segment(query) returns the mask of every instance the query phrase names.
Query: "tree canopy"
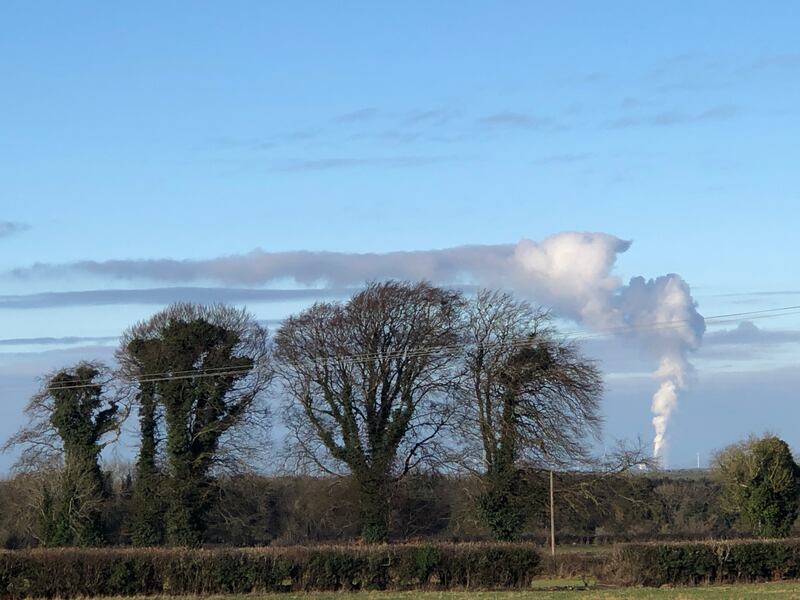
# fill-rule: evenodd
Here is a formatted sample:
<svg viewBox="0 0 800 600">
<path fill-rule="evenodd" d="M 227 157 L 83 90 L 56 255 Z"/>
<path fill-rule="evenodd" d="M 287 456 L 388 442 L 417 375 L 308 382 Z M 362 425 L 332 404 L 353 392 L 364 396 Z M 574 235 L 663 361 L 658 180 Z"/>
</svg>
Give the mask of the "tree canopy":
<svg viewBox="0 0 800 600">
<path fill-rule="evenodd" d="M 344 303 L 319 303 L 284 322 L 276 334 L 278 370 L 290 401 L 291 429 L 304 456 L 325 469 L 347 468 L 359 484 L 362 509 L 362 531 L 365 539 L 376 542 L 387 538 L 391 482 L 432 457 L 431 446 L 452 415 L 449 404 L 455 372 L 453 356 L 459 346 L 462 300 L 460 294 L 421 283 L 384 282 L 371 284 Z"/>
<path fill-rule="evenodd" d="M 600 373 L 593 362 L 583 357 L 575 345 L 558 339 L 546 312 L 507 293 L 484 290 L 469 302 L 464 333 L 463 424 L 462 431 L 467 442 L 467 459 L 472 468 L 483 472 L 486 489 L 480 501 L 487 524 L 499 539 L 511 539 L 520 531 L 529 493 L 521 487 L 524 479 L 517 474 L 520 467 L 547 468 L 563 467 L 589 458 L 592 440 L 599 434 L 601 419 L 599 411 L 603 386 Z"/>
<path fill-rule="evenodd" d="M 723 506 L 731 513 L 740 517 L 751 529 L 755 535 L 762 537 L 784 537 L 788 535 L 800 511 L 800 471 L 786 442 L 775 436 L 768 435 L 761 438 L 753 437 L 743 442 L 729 446 L 718 453 L 713 460 L 713 472 L 723 488 Z"/>
<path fill-rule="evenodd" d="M 22 452 L 16 468 L 26 471 L 45 471 L 51 474 L 34 493 L 40 519 L 35 525 L 41 544 L 48 546 L 77 545 L 98 545 L 102 543 L 102 504 L 106 494 L 104 477 L 99 464 L 99 456 L 105 445 L 112 440 L 111 433 L 118 432 L 124 417 L 117 396 L 109 385 L 110 371 L 100 363 L 82 362 L 73 367 L 58 370 L 45 378 L 40 390 L 26 406 L 29 423 L 7 442 L 5 447 L 22 446 Z"/>
<path fill-rule="evenodd" d="M 221 305 L 175 304 L 125 332 L 117 356 L 126 379 L 137 386 L 142 443 L 137 464 L 137 487 L 134 493 L 140 501 L 140 511 L 136 516 L 137 535 L 143 544 L 161 537 L 154 485 L 160 477 L 155 462 L 157 446 L 156 434 L 161 416 L 165 432 L 166 478 L 166 539 L 175 544 L 199 544 L 202 540 L 205 518 L 212 501 L 211 469 L 233 455 L 230 450 L 239 449 L 230 436 L 223 453 L 221 445 L 222 438 L 246 424 L 262 409 L 258 404 L 273 377 L 266 331 L 245 311 Z"/>
</svg>

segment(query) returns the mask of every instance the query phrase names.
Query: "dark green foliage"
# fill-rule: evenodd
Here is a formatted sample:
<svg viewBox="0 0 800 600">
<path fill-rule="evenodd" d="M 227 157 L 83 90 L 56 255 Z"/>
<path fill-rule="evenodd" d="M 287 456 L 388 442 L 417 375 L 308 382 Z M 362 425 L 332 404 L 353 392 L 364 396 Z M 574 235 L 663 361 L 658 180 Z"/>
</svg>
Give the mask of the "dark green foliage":
<svg viewBox="0 0 800 600">
<path fill-rule="evenodd" d="M 531 512 L 532 497 L 522 486 L 522 468 L 545 469 L 587 461 L 589 454 L 587 440 L 598 435 L 600 428 L 599 402 L 602 392 L 602 380 L 596 366 L 589 360 L 582 357 L 576 346 L 557 340 L 547 312 L 502 292 L 482 290 L 468 303 L 464 333 L 464 376 L 460 381 L 465 399 L 461 421 L 467 443 L 465 457 L 478 469 L 483 468 L 483 491 L 478 498 L 480 515 L 496 540 L 514 540 L 523 533 L 523 527 Z"/>
<path fill-rule="evenodd" d="M 237 449 L 231 440 L 226 448 L 220 448 L 220 439 L 247 421 L 258 398 L 271 379 L 268 361 L 267 333 L 247 312 L 219 305 L 176 304 L 127 330 L 117 355 L 124 377 L 137 388 L 142 441 L 136 468 L 136 477 L 130 526 L 133 542 L 138 545 L 156 544 L 164 540 L 173 545 L 195 546 L 202 542 L 208 525 L 208 515 L 214 506 L 217 494 L 213 469 L 225 457 L 233 457 Z M 156 460 L 159 450 L 157 433 L 165 432 L 166 441 L 161 449 L 166 460 L 165 473 L 159 470 Z"/>
<path fill-rule="evenodd" d="M 379 475 L 372 476 L 368 475 L 358 482 L 360 518 L 362 537 L 366 543 L 379 543 L 388 539 L 390 528 L 391 509 L 390 498 L 390 482 L 387 477 L 383 477 Z"/>
<path fill-rule="evenodd" d="M 42 545 L 50 547 L 73 546 L 98 546 L 104 543 L 102 515 L 103 503 L 106 497 L 102 481 L 97 482 L 95 472 L 66 467 L 61 473 L 52 475 L 53 481 L 43 487 L 39 519 L 38 536 Z"/>
<path fill-rule="evenodd" d="M 38 597 L 42 598 L 147 594 L 202 594 L 301 591 L 372 590 L 419 588 L 525 588 L 540 567 L 540 556 L 530 545 L 451 544 L 447 545 L 395 545 L 270 548 L 259 550 L 190 550 L 186 549 L 108 550 L 103 552 L 71 550 L 0 552 L 0 596 L 8 598 Z"/>
<path fill-rule="evenodd" d="M 172 544 L 193 545 L 200 543 L 206 525 L 205 518 L 211 504 L 211 482 L 209 471 L 218 450 L 219 438 L 225 430 L 225 421 L 235 422 L 237 407 L 228 405 L 224 400 L 238 379 L 246 375 L 252 361 L 248 358 L 234 356 L 234 350 L 239 340 L 237 332 L 201 319 L 171 322 L 162 332 L 162 361 L 168 363 L 171 371 L 186 372 L 193 369 L 210 370 L 223 373 L 238 369 L 237 374 L 221 377 L 175 379 L 158 384 L 160 398 L 165 408 L 167 435 L 166 451 L 170 467 L 170 476 L 168 480 L 167 538 Z"/>
<path fill-rule="evenodd" d="M 591 475 L 556 473 L 557 540 L 558 544 L 628 542 L 653 540 L 706 539 L 710 537 L 746 537 L 747 531 L 720 517 L 719 486 L 706 477 L 678 478 L 669 475 L 609 477 L 594 485 L 592 496 L 566 494 L 568 490 L 591 485 Z M 207 543 L 243 546 L 333 543 L 353 540 L 359 536 L 359 497 L 353 478 L 272 477 L 252 474 L 220 477 L 215 484 L 219 491 L 218 501 L 208 515 Z M 391 499 L 390 538 L 400 540 L 486 540 L 490 535 L 475 500 L 485 490 L 482 480 L 473 476 L 438 476 L 418 474 L 400 481 Z M 39 494 L 44 481 L 52 479 L 51 475 L 20 475 L 0 482 L 0 547 L 31 547 L 37 543 L 31 532 L 35 530 Z M 547 503 L 548 472 L 523 472 L 528 517 L 520 537 L 545 544 L 549 522 Z M 134 502 L 126 476 L 114 482 L 112 494 L 105 503 L 104 538 L 113 545 L 130 543 L 129 532 Z"/>
<path fill-rule="evenodd" d="M 491 462 L 487 460 L 487 471 L 484 477 L 485 492 L 479 497 L 479 505 L 482 517 L 495 539 L 506 541 L 515 540 L 520 534 L 526 518 L 526 504 L 521 483 L 521 474 L 516 466 L 520 455 L 520 444 L 518 405 L 521 398 L 524 381 L 536 376 L 532 374 L 538 371 L 540 363 L 547 354 L 541 352 L 537 349 L 523 348 L 512 354 L 499 371 L 497 375 L 503 387 L 499 400 L 500 407 L 500 422 L 497 433 L 491 435 L 491 441 L 494 445 Z"/>
<path fill-rule="evenodd" d="M 140 446 L 135 468 L 135 475 L 129 526 L 131 539 L 135 546 L 151 546 L 161 544 L 165 539 L 163 483 L 164 479 L 156 463 L 158 451 L 157 437 L 159 429 L 157 388 L 154 374 L 162 372 L 162 363 L 159 339 L 144 339 L 140 336 L 126 339 L 124 350 L 118 354 L 129 359 L 128 365 L 138 385 L 137 395 L 140 431 Z"/>
<path fill-rule="evenodd" d="M 164 504 L 162 489 L 164 479 L 156 464 L 157 447 L 156 442 L 157 421 L 156 416 L 156 398 L 153 384 L 142 384 L 139 397 L 140 449 L 136 465 L 136 474 L 132 498 L 129 528 L 133 544 L 139 546 L 154 546 L 163 543 L 165 535 L 163 516 Z"/>
<path fill-rule="evenodd" d="M 715 473 L 723 487 L 723 498 L 727 509 L 741 518 L 751 529 L 754 534 L 761 537 L 784 537 L 788 535 L 800 511 L 800 467 L 795 463 L 788 445 L 777 437 L 769 436 L 759 439 L 754 437 L 743 443 L 728 447 L 715 457 Z"/>
<path fill-rule="evenodd" d="M 555 473 L 557 544 L 588 543 L 606 544 L 618 542 L 745 537 L 749 534 L 736 523 L 721 518 L 719 486 L 706 477 L 640 476 L 609 477 L 594 485 L 591 496 L 566 494 L 570 489 L 590 487 L 592 475 Z M 359 536 L 359 498 L 353 478 L 272 477 L 252 474 L 218 478 L 219 499 L 209 514 L 205 542 L 237 546 L 252 546 L 349 542 Z M 391 499 L 390 538 L 399 540 L 470 541 L 489 539 L 490 533 L 475 501 L 484 490 L 482 479 L 472 476 L 417 475 L 400 480 Z M 31 547 L 37 543 L 33 535 L 41 486 L 51 475 L 20 475 L 0 482 L 0 548 Z M 549 520 L 547 505 L 548 472 L 523 472 L 528 517 L 520 536 L 545 545 Z M 113 545 L 130 543 L 129 531 L 134 503 L 126 477 L 114 481 L 113 492 L 104 505 L 104 538 Z"/>
<path fill-rule="evenodd" d="M 51 403 L 50 422 L 62 444 L 64 467 L 42 486 L 39 525 L 39 536 L 44 546 L 94 546 L 103 544 L 102 505 L 106 496 L 106 483 L 98 462 L 98 456 L 102 448 L 100 439 L 117 427 L 117 404 L 103 396 L 103 384 L 97 381 L 101 373 L 94 365 L 83 363 L 74 368 L 60 371 L 48 379 L 38 401 Z"/>
<path fill-rule="evenodd" d="M 392 515 L 390 537 L 401 540 L 442 537 L 448 534 L 448 524 L 457 522 L 458 516 L 453 513 L 452 496 L 459 493 L 459 490 L 453 490 L 453 480 L 444 476 L 432 474 L 416 474 L 404 478 L 395 488 L 395 493 L 392 498 Z"/>
<path fill-rule="evenodd" d="M 524 485 L 523 474 L 512 466 L 501 471 L 485 474 L 484 479 L 485 491 L 480 495 L 478 501 L 481 516 L 495 539 L 506 541 L 517 539 L 522 532 L 525 521 L 528 516 L 528 507 L 531 499 L 524 492 Z"/>
<path fill-rule="evenodd" d="M 800 540 L 773 540 L 768 541 L 741 541 L 695 542 L 667 544 L 626 544 L 616 548 L 613 560 L 615 576 L 619 582 L 629 585 L 659 586 L 664 585 L 693 585 L 709 583 L 731 583 L 800 578 Z"/>
<path fill-rule="evenodd" d="M 296 506 L 290 509 L 282 505 L 281 482 L 251 474 L 245 474 L 217 481 L 220 494 L 218 500 L 209 516 L 209 527 L 205 536 L 208 542 L 240 546 L 264 546 L 270 544 L 281 532 L 281 518 L 297 511 L 303 511 L 302 507 Z M 314 515 L 305 513 L 304 517 L 313 519 Z"/>
</svg>

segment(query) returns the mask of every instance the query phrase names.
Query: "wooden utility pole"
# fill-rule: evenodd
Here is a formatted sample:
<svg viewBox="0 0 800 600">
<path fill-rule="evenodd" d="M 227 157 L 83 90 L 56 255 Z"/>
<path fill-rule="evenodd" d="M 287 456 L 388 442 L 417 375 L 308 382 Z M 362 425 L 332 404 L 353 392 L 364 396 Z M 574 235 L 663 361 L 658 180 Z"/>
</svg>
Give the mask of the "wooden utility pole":
<svg viewBox="0 0 800 600">
<path fill-rule="evenodd" d="M 554 476 L 552 468 L 550 471 L 550 537 L 551 555 L 555 557 L 555 528 L 554 505 Z"/>
</svg>

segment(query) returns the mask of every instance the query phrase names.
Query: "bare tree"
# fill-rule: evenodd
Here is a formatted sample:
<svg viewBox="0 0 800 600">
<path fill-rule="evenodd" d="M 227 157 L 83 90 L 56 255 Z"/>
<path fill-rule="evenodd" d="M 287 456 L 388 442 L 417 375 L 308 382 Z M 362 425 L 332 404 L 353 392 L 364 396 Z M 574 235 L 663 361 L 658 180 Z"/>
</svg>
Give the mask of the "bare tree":
<svg viewBox="0 0 800 600">
<path fill-rule="evenodd" d="M 317 466 L 337 473 L 343 468 L 351 473 L 359 490 L 362 537 L 369 542 L 387 539 L 392 482 L 437 455 L 434 449 L 439 434 L 451 416 L 451 393 L 463 301 L 459 293 L 440 289 L 425 283 L 388 282 L 370 284 L 345 303 L 319 303 L 284 322 L 276 334 L 277 367 L 290 400 L 288 422 L 303 456 Z"/>
<path fill-rule="evenodd" d="M 166 478 L 166 536 L 171 543 L 196 544 L 202 540 L 206 516 L 213 500 L 212 469 L 238 459 L 250 448 L 237 433 L 249 426 L 263 426 L 267 420 L 264 393 L 273 377 L 267 333 L 246 311 L 222 305 L 174 304 L 124 333 L 117 356 L 122 377 L 137 388 L 142 438 L 134 492 L 139 543 L 158 542 L 159 507 L 151 502 L 161 476 L 156 464 L 160 429 L 165 432 Z"/>
<path fill-rule="evenodd" d="M 620 511 L 619 506 L 625 506 L 630 512 L 646 509 L 646 502 L 637 496 L 635 490 L 644 472 L 651 472 L 658 468 L 658 460 L 649 454 L 649 445 L 638 439 L 633 442 L 620 440 L 604 451 L 602 456 L 594 456 L 583 459 L 572 465 L 572 470 L 560 469 L 554 478 L 559 503 L 575 515 L 603 514 L 608 511 Z"/>
<path fill-rule="evenodd" d="M 483 515 L 496 537 L 506 539 L 513 538 L 522 526 L 524 502 L 518 469 L 523 466 L 538 468 L 561 468 L 589 458 L 592 439 L 599 435 L 601 421 L 599 406 L 602 390 L 601 374 L 593 362 L 583 357 L 575 345 L 558 339 L 547 312 L 502 292 L 483 290 L 470 302 L 465 333 L 463 395 L 463 429 L 469 467 L 483 473 L 486 490 L 480 501 Z"/>
</svg>

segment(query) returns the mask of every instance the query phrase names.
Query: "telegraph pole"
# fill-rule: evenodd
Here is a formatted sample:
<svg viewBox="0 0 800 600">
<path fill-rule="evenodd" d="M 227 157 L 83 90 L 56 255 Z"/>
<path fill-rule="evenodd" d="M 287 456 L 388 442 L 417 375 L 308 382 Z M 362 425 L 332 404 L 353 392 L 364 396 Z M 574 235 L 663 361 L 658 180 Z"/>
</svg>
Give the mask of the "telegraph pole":
<svg viewBox="0 0 800 600">
<path fill-rule="evenodd" d="M 554 476 L 552 468 L 550 471 L 550 536 L 551 556 L 555 556 L 555 528 L 554 505 Z"/>
</svg>

